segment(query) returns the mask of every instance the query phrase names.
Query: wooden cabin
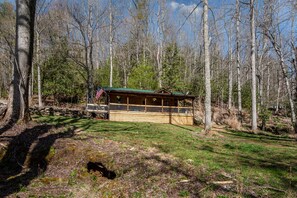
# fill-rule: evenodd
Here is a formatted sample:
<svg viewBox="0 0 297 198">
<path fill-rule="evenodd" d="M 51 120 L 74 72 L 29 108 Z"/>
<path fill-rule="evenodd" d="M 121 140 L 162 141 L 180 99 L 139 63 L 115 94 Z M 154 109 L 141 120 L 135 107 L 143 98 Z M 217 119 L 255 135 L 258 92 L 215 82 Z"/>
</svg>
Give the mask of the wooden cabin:
<svg viewBox="0 0 297 198">
<path fill-rule="evenodd" d="M 181 125 L 193 125 L 193 102 L 196 97 L 177 92 L 171 92 L 164 90 L 155 91 L 149 90 L 143 90 L 123 88 L 113 88 L 107 87 L 103 89 L 105 92 L 102 97 L 100 101 L 99 110 L 106 106 L 107 114 L 107 118 L 112 121 L 120 121 L 143 122 L 163 123 L 167 123 Z"/>
</svg>

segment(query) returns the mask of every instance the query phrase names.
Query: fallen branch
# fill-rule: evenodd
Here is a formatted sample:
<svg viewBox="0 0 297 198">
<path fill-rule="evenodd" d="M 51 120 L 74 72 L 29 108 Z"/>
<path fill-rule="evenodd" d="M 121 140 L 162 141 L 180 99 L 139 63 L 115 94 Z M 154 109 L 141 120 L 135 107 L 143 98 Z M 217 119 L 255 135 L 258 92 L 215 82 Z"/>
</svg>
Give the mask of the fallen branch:
<svg viewBox="0 0 297 198">
<path fill-rule="evenodd" d="M 211 184 L 220 185 L 224 185 L 233 184 L 234 182 L 230 180 L 231 181 L 214 181 L 210 182 Z"/>
<path fill-rule="evenodd" d="M 181 180 L 180 183 L 186 183 L 190 182 L 190 180 L 186 180 L 188 179 L 184 180 Z"/>
</svg>

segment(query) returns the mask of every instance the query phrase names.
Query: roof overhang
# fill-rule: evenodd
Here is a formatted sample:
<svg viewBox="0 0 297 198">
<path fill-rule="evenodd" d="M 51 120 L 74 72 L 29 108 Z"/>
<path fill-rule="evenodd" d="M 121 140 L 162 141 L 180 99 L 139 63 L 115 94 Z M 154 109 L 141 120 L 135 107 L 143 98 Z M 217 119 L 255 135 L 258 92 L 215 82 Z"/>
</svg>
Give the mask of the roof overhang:
<svg viewBox="0 0 297 198">
<path fill-rule="evenodd" d="M 150 90 L 140 90 L 136 89 L 120 88 L 112 88 L 108 87 L 106 88 L 102 88 L 104 89 L 106 93 L 111 94 L 137 95 L 141 95 L 149 97 L 158 97 L 169 98 L 188 99 L 195 99 L 195 96 L 191 95 L 187 95 L 180 92 L 172 92 L 174 93 L 168 92 L 157 92 Z"/>
</svg>

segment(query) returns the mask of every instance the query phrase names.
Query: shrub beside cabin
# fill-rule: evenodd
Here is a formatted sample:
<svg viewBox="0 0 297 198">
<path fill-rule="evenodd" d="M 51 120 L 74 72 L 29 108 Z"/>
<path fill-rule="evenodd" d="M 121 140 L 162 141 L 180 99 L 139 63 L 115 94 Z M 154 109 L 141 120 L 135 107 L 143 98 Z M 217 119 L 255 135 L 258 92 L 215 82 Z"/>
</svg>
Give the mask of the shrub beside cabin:
<svg viewBox="0 0 297 198">
<path fill-rule="evenodd" d="M 155 91 L 149 90 L 143 90 L 123 88 L 114 88 L 106 87 L 99 99 L 98 105 L 88 104 L 87 108 L 88 112 L 101 113 L 105 115 L 103 117 L 113 121 L 147 122 L 160 123 L 167 123 L 181 125 L 193 125 L 193 102 L 196 97 L 177 92 L 171 92 L 164 90 Z"/>
</svg>

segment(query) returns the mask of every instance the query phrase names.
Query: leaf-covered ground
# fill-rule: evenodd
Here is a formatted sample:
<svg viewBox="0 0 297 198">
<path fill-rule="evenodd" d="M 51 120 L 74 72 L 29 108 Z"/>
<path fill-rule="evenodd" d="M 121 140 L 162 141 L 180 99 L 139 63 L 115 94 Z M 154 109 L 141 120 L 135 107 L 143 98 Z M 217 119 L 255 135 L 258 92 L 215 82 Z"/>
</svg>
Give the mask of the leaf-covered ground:
<svg viewBox="0 0 297 198">
<path fill-rule="evenodd" d="M 203 136 L 199 127 L 178 126 L 166 124 L 112 122 L 96 120 L 45 116 L 34 118 L 37 123 L 32 123 L 28 126 L 16 126 L 8 130 L 0 132 L 0 196 L 18 197 L 233 197 L 237 196 L 246 197 L 297 197 L 297 140 L 288 137 L 265 134 L 257 135 L 244 132 L 222 130 L 215 136 L 209 137 Z"/>
</svg>

